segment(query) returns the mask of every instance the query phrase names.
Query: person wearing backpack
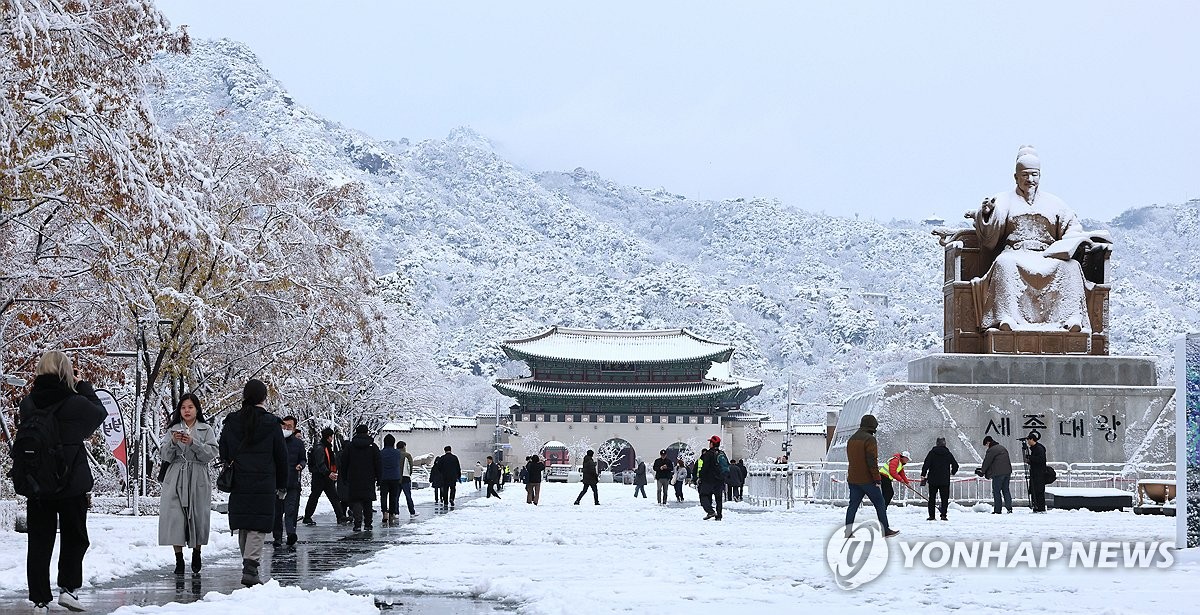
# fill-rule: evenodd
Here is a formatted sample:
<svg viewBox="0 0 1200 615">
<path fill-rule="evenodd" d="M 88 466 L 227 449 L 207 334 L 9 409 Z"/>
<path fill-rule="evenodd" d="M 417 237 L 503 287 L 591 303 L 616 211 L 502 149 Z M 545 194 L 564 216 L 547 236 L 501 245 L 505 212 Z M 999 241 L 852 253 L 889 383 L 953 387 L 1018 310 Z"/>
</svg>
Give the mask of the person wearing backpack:
<svg viewBox="0 0 1200 615">
<path fill-rule="evenodd" d="M 224 463 L 233 465 L 233 486 L 229 496 L 228 515 L 230 529 L 238 535 L 243 564 L 241 583 L 247 586 L 260 585 L 259 566 L 266 536 L 273 531 L 275 506 L 282 506 L 287 493 L 288 475 L 287 452 L 282 431 L 282 421 L 264 408 L 268 392 L 266 384 L 256 379 L 250 379 L 244 387 L 241 408 L 226 418 L 219 439 L 219 456 Z"/>
<path fill-rule="evenodd" d="M 1047 456 L 1045 446 L 1040 444 L 1040 433 L 1034 429 L 1028 435 L 1023 444 L 1024 459 L 1029 468 L 1028 477 L 1028 489 L 1030 504 L 1034 513 L 1046 513 L 1045 490 L 1047 482 Z"/>
<path fill-rule="evenodd" d="M 108 417 L 90 382 L 76 379 L 71 359 L 62 351 L 49 351 L 41 357 L 35 371 L 36 376 L 30 392 L 19 404 L 17 430 L 10 449 L 13 455 L 13 469 L 10 474 L 16 492 L 27 497 L 28 540 L 27 563 L 28 599 L 39 609 L 45 609 L 52 599 L 49 570 L 54 545 L 59 532 L 61 537 L 58 571 L 59 605 L 73 611 L 85 610 L 76 593 L 83 583 L 82 562 L 89 545 L 87 526 L 88 493 L 92 488 L 94 480 L 89 468 L 83 441 L 91 436 Z"/>
<path fill-rule="evenodd" d="M 720 436 L 714 435 L 709 439 L 709 448 L 703 451 L 697 463 L 697 487 L 702 507 L 706 513 L 705 520 L 714 519 L 719 521 L 723 519 L 723 505 L 722 500 L 725 484 L 730 471 L 730 465 L 724 452 L 719 449 L 721 441 Z M 712 503 L 715 495 L 715 509 Z"/>
<path fill-rule="evenodd" d="M 167 464 L 161 487 L 159 522 L 159 545 L 173 546 L 175 553 L 175 575 L 184 575 L 183 547 L 192 547 L 191 563 L 192 573 L 198 573 L 201 568 L 201 547 L 209 542 L 212 488 L 208 467 L 218 453 L 216 434 L 204 417 L 198 397 L 192 392 L 182 396 L 169 420 L 166 433 L 159 446 L 159 459 Z"/>
</svg>

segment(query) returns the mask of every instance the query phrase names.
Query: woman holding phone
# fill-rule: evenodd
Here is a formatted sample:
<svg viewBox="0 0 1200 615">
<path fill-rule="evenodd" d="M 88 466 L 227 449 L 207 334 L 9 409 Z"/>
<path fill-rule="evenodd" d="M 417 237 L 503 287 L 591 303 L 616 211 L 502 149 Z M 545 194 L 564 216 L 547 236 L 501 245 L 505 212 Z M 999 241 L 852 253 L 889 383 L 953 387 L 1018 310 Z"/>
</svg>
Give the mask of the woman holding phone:
<svg viewBox="0 0 1200 615">
<path fill-rule="evenodd" d="M 193 574 L 201 570 L 201 548 L 209 540 L 212 485 L 209 476 L 209 465 L 218 454 L 217 437 L 203 415 L 198 397 L 191 392 L 182 396 L 169 421 L 166 433 L 159 447 L 159 457 L 167 466 L 161 488 L 159 531 L 159 545 L 172 545 L 175 552 L 175 575 L 184 575 L 183 547 L 192 547 L 191 567 Z"/>
</svg>

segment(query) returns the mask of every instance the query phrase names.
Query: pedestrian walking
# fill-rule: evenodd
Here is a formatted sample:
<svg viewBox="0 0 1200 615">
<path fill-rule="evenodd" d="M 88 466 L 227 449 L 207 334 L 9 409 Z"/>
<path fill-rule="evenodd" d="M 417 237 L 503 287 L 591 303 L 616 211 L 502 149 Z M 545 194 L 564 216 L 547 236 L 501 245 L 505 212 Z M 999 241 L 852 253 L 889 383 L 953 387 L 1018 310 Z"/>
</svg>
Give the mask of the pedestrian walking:
<svg viewBox="0 0 1200 615">
<path fill-rule="evenodd" d="M 1033 429 L 1022 443 L 1024 460 L 1028 467 L 1028 488 L 1031 506 L 1034 513 L 1042 513 L 1046 512 L 1045 494 L 1047 463 L 1047 454 L 1044 445 L 1040 445 L 1040 433 Z"/>
<path fill-rule="evenodd" d="M 457 456 L 453 454 L 451 446 L 447 445 L 444 449 L 444 454 L 440 458 L 441 462 L 440 471 L 442 482 L 440 497 L 443 507 L 451 509 L 455 508 L 456 487 L 461 477 L 462 473 L 460 462 Z"/>
<path fill-rule="evenodd" d="M 884 497 L 885 505 L 889 505 L 894 498 L 893 481 L 899 481 L 910 487 L 913 485 L 910 480 L 906 475 L 904 471 L 904 467 L 910 460 L 909 451 L 903 451 L 893 455 L 886 464 L 879 466 L 881 490 Z"/>
<path fill-rule="evenodd" d="M 688 472 L 682 458 L 677 458 L 675 467 L 673 473 L 673 484 L 677 501 L 682 502 L 684 501 L 683 489 L 684 485 L 687 480 Z"/>
<path fill-rule="evenodd" d="M 302 522 L 306 525 L 312 526 L 317 524 L 312 518 L 322 494 L 326 496 L 335 514 L 337 523 L 344 524 L 348 521 L 345 505 L 338 496 L 336 490 L 336 481 L 338 477 L 337 456 L 334 444 L 335 431 L 327 426 L 321 432 L 321 439 L 314 443 L 309 452 L 308 467 L 310 471 L 311 491 L 305 508 L 305 512 Z"/>
<path fill-rule="evenodd" d="M 483 474 L 485 469 L 481 462 L 477 461 L 476 466 L 473 477 L 475 484 L 476 490 L 481 490 L 483 482 Z"/>
<path fill-rule="evenodd" d="M 733 469 L 739 473 L 740 477 L 739 482 L 735 490 L 735 500 L 739 502 L 743 501 L 744 488 L 746 484 L 748 475 L 748 469 L 744 463 L 744 459 L 738 459 Z"/>
<path fill-rule="evenodd" d="M 986 436 L 982 442 L 987 448 L 981 467 L 976 470 L 977 475 L 991 480 L 993 499 L 993 514 L 1001 514 L 1003 508 L 1009 513 L 1013 513 L 1010 485 L 1012 466 L 1010 455 L 1006 448 L 998 443 L 990 436 Z"/>
<path fill-rule="evenodd" d="M 635 473 L 634 482 L 635 488 L 634 495 L 635 499 L 640 493 L 643 498 L 647 498 L 645 487 L 647 483 L 647 469 L 643 460 L 639 458 Z"/>
<path fill-rule="evenodd" d="M 882 479 L 878 463 L 878 447 L 875 435 L 878 425 L 878 420 L 874 415 L 866 414 L 860 421 L 860 427 L 846 442 L 846 451 L 848 462 L 847 481 L 849 488 L 849 502 L 845 519 L 845 535 L 848 539 L 853 533 L 853 522 L 863 497 L 869 498 L 876 510 L 879 522 L 885 537 L 895 536 L 900 532 L 890 527 L 887 516 L 886 504 L 880 485 Z"/>
<path fill-rule="evenodd" d="M 524 469 L 525 475 L 525 481 L 527 496 L 527 503 L 531 503 L 537 505 L 540 499 L 540 494 L 542 478 L 542 474 L 545 469 L 545 465 L 536 454 L 529 457 Z"/>
<path fill-rule="evenodd" d="M 669 491 L 669 485 L 674 473 L 670 459 L 667 458 L 667 450 L 660 450 L 660 455 L 654 462 L 652 467 L 654 472 L 657 486 L 656 491 L 656 501 L 661 505 L 666 505 Z"/>
<path fill-rule="evenodd" d="M 730 465 L 724 452 L 720 450 L 721 438 L 714 434 L 709 440 L 709 447 L 702 452 L 697 463 L 697 484 L 701 505 L 706 513 L 704 520 L 714 519 L 719 521 L 723 519 L 723 507 L 722 498 L 725 488 L 725 481 L 730 472 Z"/>
<path fill-rule="evenodd" d="M 266 535 L 273 530 L 275 509 L 286 496 L 288 476 L 287 455 L 280 419 L 266 410 L 267 386 L 260 380 L 252 379 L 244 386 L 241 408 L 225 419 L 219 441 L 219 454 L 222 462 L 233 466 L 233 484 L 228 503 L 228 517 L 230 529 L 238 534 L 243 565 L 241 584 L 248 586 L 260 584 L 259 568 Z"/>
<path fill-rule="evenodd" d="M 175 555 L 174 575 L 182 575 L 185 571 L 183 551 L 185 546 L 191 547 L 191 567 L 193 574 L 201 570 L 201 548 L 209 542 L 212 488 L 208 467 L 218 454 L 217 436 L 203 415 L 199 398 L 191 392 L 182 396 L 168 421 L 167 431 L 159 445 L 158 455 L 161 462 L 167 464 L 160 486 L 159 527 L 159 544 L 173 547 Z"/>
<path fill-rule="evenodd" d="M 593 491 L 595 505 L 599 505 L 598 488 L 599 476 L 597 468 L 597 464 L 594 458 L 594 451 L 589 449 L 586 452 L 582 465 L 582 483 L 583 487 L 574 503 L 578 506 L 589 488 Z"/>
<path fill-rule="evenodd" d="M 282 419 L 282 430 L 287 457 L 288 476 L 287 489 L 282 505 L 276 507 L 273 534 L 273 548 L 278 549 L 283 545 L 284 534 L 286 533 L 288 547 L 294 547 L 297 541 L 296 525 L 301 494 L 301 475 L 306 463 L 306 449 L 295 428 L 297 421 L 296 417 L 288 415 Z"/>
<path fill-rule="evenodd" d="M 738 463 L 731 463 L 726 483 L 726 501 L 731 502 L 736 500 L 740 500 L 741 488 L 744 483 L 744 476 L 742 473 L 744 466 L 739 467 Z"/>
<path fill-rule="evenodd" d="M 376 491 L 375 487 L 381 474 L 381 462 L 380 451 L 370 434 L 368 426 L 359 423 L 349 444 L 343 449 L 340 460 L 338 481 L 344 489 L 353 525 L 352 531 L 373 531 L 373 514 Z"/>
<path fill-rule="evenodd" d="M 435 509 L 442 502 L 442 488 L 443 484 L 442 467 L 442 459 L 443 455 L 437 455 L 431 465 L 429 475 L 430 487 L 433 493 Z"/>
<path fill-rule="evenodd" d="M 928 453 L 922 465 L 921 474 L 921 485 L 929 487 L 928 508 L 928 520 L 934 520 L 935 501 L 939 495 L 941 499 L 940 512 L 940 520 L 948 520 L 947 515 L 951 477 L 959 470 L 959 464 L 946 446 L 946 441 L 944 437 L 938 437 L 935 441 L 935 445 Z"/>
<path fill-rule="evenodd" d="M 397 444 L 397 449 L 401 455 L 401 468 L 400 491 L 405 495 L 407 507 L 412 518 L 417 515 L 411 493 L 412 483 L 413 457 L 407 451 L 406 446 L 406 442 L 400 440 Z"/>
<path fill-rule="evenodd" d="M 18 425 L 10 450 L 13 455 L 12 476 L 16 493 L 27 496 L 27 549 L 26 570 L 29 600 L 43 613 L 53 598 L 50 585 L 50 565 L 56 539 L 61 534 L 57 581 L 60 605 L 72 611 L 84 611 L 78 592 L 83 582 L 83 559 L 89 545 L 87 526 L 88 494 L 94 484 L 83 442 L 93 434 L 107 418 L 107 412 L 88 381 L 77 379 L 70 357 L 61 351 L 47 351 L 39 360 L 30 392 L 18 405 Z M 48 484 L 45 476 L 38 482 L 40 461 L 56 464 L 64 462 L 67 470 L 57 481 Z M 61 446 L 61 459 L 53 452 L 55 446 Z"/>
<path fill-rule="evenodd" d="M 487 465 L 484 472 L 484 481 L 487 486 L 487 498 L 494 497 L 501 499 L 498 493 L 495 488 L 500 482 L 502 477 L 500 467 L 494 460 L 492 456 L 487 456 Z"/>
<path fill-rule="evenodd" d="M 399 497 L 401 489 L 403 454 L 395 446 L 396 440 L 393 435 L 389 434 L 384 437 L 384 448 L 380 450 L 381 469 L 380 474 L 380 493 L 381 525 L 389 525 L 395 522 L 399 504 Z"/>
</svg>

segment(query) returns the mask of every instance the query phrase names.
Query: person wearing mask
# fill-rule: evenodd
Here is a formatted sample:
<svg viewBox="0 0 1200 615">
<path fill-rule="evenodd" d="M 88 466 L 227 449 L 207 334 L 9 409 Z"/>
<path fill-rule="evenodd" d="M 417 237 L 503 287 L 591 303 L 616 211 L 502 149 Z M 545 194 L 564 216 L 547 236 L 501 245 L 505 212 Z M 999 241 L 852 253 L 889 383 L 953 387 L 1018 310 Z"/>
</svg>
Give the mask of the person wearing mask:
<svg viewBox="0 0 1200 615">
<path fill-rule="evenodd" d="M 373 531 L 373 514 L 375 495 L 375 488 L 381 473 L 381 458 L 380 451 L 370 435 L 368 425 L 361 424 L 356 427 L 354 437 L 342 452 L 338 480 L 344 484 L 353 524 L 353 532 Z"/>
<path fill-rule="evenodd" d="M 411 493 L 412 483 L 413 457 L 407 451 L 405 441 L 398 441 L 397 448 L 401 456 L 401 468 L 400 491 L 405 495 L 407 507 L 411 518 L 419 515 L 416 511 Z"/>
<path fill-rule="evenodd" d="M 1029 433 L 1026 439 L 1022 443 L 1025 462 L 1029 467 L 1028 486 L 1030 503 L 1034 513 L 1046 513 L 1045 492 L 1045 478 L 1047 463 L 1047 454 L 1044 445 L 1039 444 L 1040 434 L 1035 430 Z"/>
<path fill-rule="evenodd" d="M 593 491 L 595 505 L 599 505 L 598 490 L 599 475 L 597 468 L 597 464 L 594 458 L 594 451 L 589 449 L 586 453 L 582 465 L 582 483 L 583 487 L 574 503 L 578 506 L 589 488 Z"/>
<path fill-rule="evenodd" d="M 935 504 L 937 497 L 941 496 L 940 517 L 942 521 L 948 520 L 947 514 L 951 476 L 957 473 L 959 466 L 956 460 L 946 445 L 945 437 L 938 437 L 935 441 L 935 446 L 928 453 L 922 465 L 921 474 L 921 485 L 928 485 L 929 490 L 928 509 L 928 520 L 934 520 Z"/>
<path fill-rule="evenodd" d="M 403 455 L 395 446 L 396 441 L 394 435 L 388 434 L 384 439 L 384 447 L 380 452 L 381 467 L 380 476 L 380 492 L 381 524 L 388 525 L 394 523 L 399 504 L 400 485 L 402 473 L 401 466 L 404 460 Z"/>
<path fill-rule="evenodd" d="M 875 435 L 878 425 L 878 420 L 874 415 L 866 414 L 860 421 L 860 428 L 847 440 L 846 449 L 848 463 L 847 480 L 849 488 L 849 502 L 845 519 L 845 537 L 850 538 L 853 534 L 853 522 L 863 497 L 868 497 L 876 509 L 879 522 L 885 537 L 896 536 L 900 531 L 890 528 L 887 516 L 887 506 L 880 486 L 881 476 L 878 461 L 878 447 Z"/>
<path fill-rule="evenodd" d="M 998 443 L 990 436 L 986 436 L 982 442 L 987 448 L 981 467 L 976 470 L 976 474 L 992 481 L 993 506 L 993 514 L 1001 514 L 1003 507 L 1009 513 L 1013 513 L 1010 485 L 1012 466 L 1010 455 L 1006 448 Z"/>
<path fill-rule="evenodd" d="M 273 531 L 273 548 L 278 548 L 282 546 L 283 535 L 286 531 L 288 547 L 294 547 L 297 541 L 296 527 L 301 490 L 301 475 L 306 463 L 306 449 L 295 428 L 298 420 L 293 416 L 287 416 L 282 421 L 282 430 L 287 454 L 288 476 L 288 486 L 282 506 L 278 506 L 275 513 L 275 523 Z"/>
<path fill-rule="evenodd" d="M 311 491 L 307 501 L 302 522 L 309 526 L 315 526 L 316 522 L 312 518 L 322 494 L 326 496 L 335 514 L 338 524 L 344 524 L 349 521 L 345 505 L 338 496 L 336 491 L 337 469 L 337 455 L 334 448 L 335 431 L 331 428 L 327 427 L 322 430 L 320 440 L 314 443 L 309 452 L 308 465 L 310 471 Z"/>
<path fill-rule="evenodd" d="M 525 482 L 527 494 L 527 503 L 537 505 L 540 498 L 540 491 L 542 479 L 542 474 L 545 469 L 545 465 L 539 458 L 537 454 L 530 456 L 524 468 L 525 474 Z"/>
<path fill-rule="evenodd" d="M 495 497 L 501 499 L 495 487 L 501 482 L 501 471 L 499 466 L 494 460 L 492 456 L 487 456 L 487 465 L 484 472 L 484 481 L 487 486 L 486 498 Z"/>
<path fill-rule="evenodd" d="M 261 380 L 251 379 L 245 385 L 240 409 L 225 419 L 219 441 L 219 454 L 222 462 L 233 466 L 233 486 L 229 496 L 228 515 L 230 529 L 237 534 L 243 563 L 241 583 L 247 586 L 260 584 L 259 568 L 266 535 L 273 531 L 275 507 L 281 505 L 286 495 L 288 480 L 288 459 L 280 419 L 266 410 L 265 405 L 268 394 L 268 387 Z"/>
<path fill-rule="evenodd" d="M 709 440 L 709 447 L 703 451 L 697 463 L 697 477 L 698 491 L 702 507 L 706 513 L 705 520 L 714 519 L 719 521 L 723 519 L 723 508 L 722 497 L 724 490 L 725 480 L 729 473 L 730 465 L 724 452 L 719 449 L 721 438 L 714 434 Z M 712 503 L 715 495 L 715 507 Z"/>
<path fill-rule="evenodd" d="M 39 359 L 30 393 L 18 404 L 18 426 L 12 445 L 37 440 L 50 442 L 37 436 L 56 429 L 68 471 L 52 492 L 36 494 L 26 490 L 28 534 L 26 569 L 29 600 L 43 613 L 53 598 L 50 585 L 50 566 L 55 540 L 61 535 L 58 568 L 59 605 L 73 611 L 85 610 L 76 593 L 83 584 L 83 559 L 89 545 L 87 527 L 88 493 L 94 484 L 83 442 L 93 434 L 107 418 L 107 412 L 88 381 L 77 379 L 70 357 L 61 351 L 48 351 Z M 16 468 L 18 458 L 14 452 L 14 487 L 17 480 Z"/>
<path fill-rule="evenodd" d="M 661 505 L 666 505 L 668 497 L 669 485 L 673 476 L 673 470 L 671 462 L 667 457 L 667 450 L 660 450 L 660 455 L 654 462 L 652 466 L 656 481 L 656 502 Z"/>
<path fill-rule="evenodd" d="M 684 463 L 682 458 L 677 458 L 675 467 L 673 471 L 673 482 L 677 501 L 684 502 L 683 488 L 688 476 L 688 471 Z"/>
<path fill-rule="evenodd" d="M 175 554 L 174 574 L 181 575 L 185 572 L 183 550 L 185 546 L 191 547 L 191 569 L 194 574 L 201 570 L 201 547 L 209 543 L 212 487 L 208 466 L 218 455 L 217 436 L 203 415 L 199 398 L 191 392 L 182 396 L 168 421 L 167 431 L 159 445 L 158 456 L 166 466 L 164 477 L 160 485 L 159 544 L 173 546 Z"/>
<path fill-rule="evenodd" d="M 443 455 L 439 458 L 441 462 L 440 470 L 441 480 L 441 488 L 440 498 L 444 507 L 453 509 L 455 505 L 456 488 L 462 473 L 460 462 L 457 456 L 452 453 L 451 446 L 445 446 Z"/>
<path fill-rule="evenodd" d="M 647 498 L 645 487 L 647 484 L 647 469 L 643 459 L 638 459 L 638 464 L 635 471 L 634 483 L 635 487 L 634 495 L 635 499 L 640 493 L 643 498 Z"/>
</svg>

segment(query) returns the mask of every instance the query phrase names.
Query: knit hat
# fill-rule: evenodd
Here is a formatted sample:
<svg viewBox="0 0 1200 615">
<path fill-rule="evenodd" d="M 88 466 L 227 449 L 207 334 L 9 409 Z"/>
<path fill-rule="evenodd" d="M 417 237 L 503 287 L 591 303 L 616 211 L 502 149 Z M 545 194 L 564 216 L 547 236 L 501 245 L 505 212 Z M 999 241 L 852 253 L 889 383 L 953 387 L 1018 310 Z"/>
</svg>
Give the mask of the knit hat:
<svg viewBox="0 0 1200 615">
<path fill-rule="evenodd" d="M 996 441 L 990 436 L 986 436 L 983 440 L 983 445 L 987 445 L 996 444 Z"/>
<path fill-rule="evenodd" d="M 940 437 L 936 438 L 936 446 L 946 446 L 946 439 L 943 437 Z"/>
</svg>

